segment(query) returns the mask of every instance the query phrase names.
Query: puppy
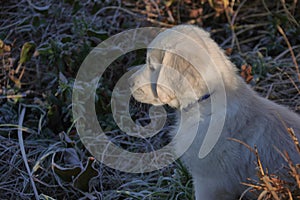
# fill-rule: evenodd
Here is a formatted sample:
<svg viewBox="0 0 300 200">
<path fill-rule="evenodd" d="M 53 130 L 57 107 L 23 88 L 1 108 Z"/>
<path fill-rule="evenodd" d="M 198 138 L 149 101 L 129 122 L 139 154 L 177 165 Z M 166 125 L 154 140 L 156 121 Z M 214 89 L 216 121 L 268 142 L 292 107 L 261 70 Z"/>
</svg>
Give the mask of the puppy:
<svg viewBox="0 0 300 200">
<path fill-rule="evenodd" d="M 133 74 L 129 80 L 134 98 L 143 103 L 158 105 L 167 104 L 172 107 L 177 108 L 179 115 L 187 113 L 195 113 L 180 122 L 186 127 L 192 127 L 197 123 L 198 129 L 194 138 L 190 139 L 193 135 L 187 130 L 174 143 L 174 147 L 177 152 L 185 151 L 181 158 L 189 170 L 193 178 L 196 200 L 237 199 L 246 189 L 240 182 L 247 182 L 247 178 L 256 179 L 256 156 L 244 144 L 257 148 L 264 168 L 268 168 L 269 174 L 282 169 L 282 165 L 286 163 L 278 151 L 287 151 L 294 162 L 299 162 L 300 157 L 286 128 L 292 128 L 298 137 L 300 133 L 300 117 L 286 108 L 259 96 L 238 76 L 236 67 L 232 64 L 219 47 L 210 37 L 208 33 L 198 27 L 187 25 L 180 25 L 162 32 L 153 40 L 149 46 L 146 65 Z M 217 139 L 215 143 L 201 150 L 202 145 L 207 145 L 206 134 L 214 135 Z M 187 141 L 192 141 L 187 150 L 183 147 Z M 214 124 L 209 127 L 214 118 Z M 231 138 L 237 139 L 234 142 Z M 197 112 L 200 117 L 196 116 Z M 220 129 L 216 128 L 221 125 Z"/>
</svg>

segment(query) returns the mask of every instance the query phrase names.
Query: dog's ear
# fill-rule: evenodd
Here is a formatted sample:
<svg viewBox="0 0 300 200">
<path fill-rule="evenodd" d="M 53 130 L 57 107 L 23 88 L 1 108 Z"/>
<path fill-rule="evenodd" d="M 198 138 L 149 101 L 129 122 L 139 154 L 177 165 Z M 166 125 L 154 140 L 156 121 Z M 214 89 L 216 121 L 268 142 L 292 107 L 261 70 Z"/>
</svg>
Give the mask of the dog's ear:
<svg viewBox="0 0 300 200">
<path fill-rule="evenodd" d="M 191 103 L 196 101 L 202 95 L 205 84 L 201 77 L 200 73 L 187 61 L 183 58 L 173 53 L 169 52 L 165 52 L 162 62 L 162 66 L 158 77 L 156 91 L 157 89 L 157 94 L 160 101 L 173 107 L 179 108 L 183 108 Z"/>
</svg>

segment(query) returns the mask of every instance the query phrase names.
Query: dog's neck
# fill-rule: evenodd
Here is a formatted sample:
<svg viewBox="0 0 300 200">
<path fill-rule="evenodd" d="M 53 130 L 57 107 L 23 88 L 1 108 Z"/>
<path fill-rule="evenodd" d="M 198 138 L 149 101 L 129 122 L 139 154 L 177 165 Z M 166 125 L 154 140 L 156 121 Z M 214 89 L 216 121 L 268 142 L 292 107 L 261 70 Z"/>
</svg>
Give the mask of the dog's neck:
<svg viewBox="0 0 300 200">
<path fill-rule="evenodd" d="M 236 76 L 234 81 L 230 84 L 224 82 L 224 87 L 216 86 L 213 91 L 206 93 L 193 102 L 182 108 L 181 109 L 182 111 L 187 112 L 191 109 L 195 107 L 195 104 L 199 104 L 200 108 L 204 113 L 200 112 L 205 116 L 209 116 L 213 114 L 210 109 L 211 109 L 211 103 L 214 103 L 216 100 L 225 98 L 224 99 L 224 101 L 219 101 L 223 104 L 219 106 L 219 109 L 231 109 L 231 114 L 235 115 L 233 114 L 242 110 L 243 110 L 243 106 L 240 102 L 250 102 L 250 106 L 252 101 L 255 101 L 256 97 L 255 93 L 251 90 L 247 84 L 237 75 L 234 76 Z M 226 90 L 223 92 L 225 92 L 224 97 L 220 94 L 221 89 L 222 90 Z M 223 106 L 224 108 L 221 107 Z"/>
<path fill-rule="evenodd" d="M 201 102 L 207 99 L 212 95 L 208 93 L 199 98 L 198 102 Z"/>
</svg>

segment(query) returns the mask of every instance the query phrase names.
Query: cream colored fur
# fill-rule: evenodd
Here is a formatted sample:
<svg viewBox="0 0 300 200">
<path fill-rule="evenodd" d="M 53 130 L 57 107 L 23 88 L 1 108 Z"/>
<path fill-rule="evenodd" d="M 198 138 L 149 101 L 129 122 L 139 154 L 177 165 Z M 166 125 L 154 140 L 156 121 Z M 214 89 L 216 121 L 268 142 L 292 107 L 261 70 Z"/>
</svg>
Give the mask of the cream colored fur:
<svg viewBox="0 0 300 200">
<path fill-rule="evenodd" d="M 141 102 L 156 105 L 167 104 L 178 109 L 182 113 L 189 109 L 196 109 L 195 103 L 199 105 L 201 118 L 197 135 L 192 144 L 181 158 L 192 174 L 194 182 L 196 200 L 202 200 L 237 199 L 246 188 L 240 182 L 247 182 L 247 178 L 256 178 L 255 155 L 243 145 L 227 138 L 235 138 L 253 147 L 257 145 L 264 169 L 268 168 L 270 173 L 281 168 L 285 162 L 275 148 L 282 151 L 286 149 L 293 160 L 299 162 L 299 155 L 296 151 L 294 145 L 285 128 L 290 126 L 299 137 L 300 131 L 300 117 L 286 108 L 259 96 L 249 88 L 237 74 L 235 66 L 231 63 L 218 46 L 210 37 L 208 33 L 201 29 L 194 26 L 181 25 L 173 28 L 173 31 L 167 30 L 159 34 L 150 45 L 150 47 L 167 46 L 174 48 L 174 53 L 155 49 L 148 50 L 147 57 L 147 64 L 132 75 L 130 80 L 134 98 Z M 226 117 L 221 136 L 212 151 L 203 159 L 198 158 L 198 153 L 210 121 L 211 117 L 217 117 L 226 108 Z M 226 92 L 226 104 L 219 106 L 217 112 L 211 113 L 211 101 L 219 96 L 223 87 Z M 175 149 L 179 151 L 185 138 L 180 141 L 175 141 Z M 209 92 L 211 97 L 198 103 L 198 99 Z M 189 52 L 186 59 L 175 54 L 182 51 Z M 202 49 L 198 50 L 188 43 L 189 38 Z M 198 61 L 197 66 L 190 63 Z M 206 49 L 207 55 L 201 51 Z M 188 131 L 184 137 L 189 137 Z M 214 63 L 209 62 L 210 57 Z M 180 73 L 172 72 L 174 69 Z M 189 121 L 184 122 L 189 125 Z"/>
</svg>

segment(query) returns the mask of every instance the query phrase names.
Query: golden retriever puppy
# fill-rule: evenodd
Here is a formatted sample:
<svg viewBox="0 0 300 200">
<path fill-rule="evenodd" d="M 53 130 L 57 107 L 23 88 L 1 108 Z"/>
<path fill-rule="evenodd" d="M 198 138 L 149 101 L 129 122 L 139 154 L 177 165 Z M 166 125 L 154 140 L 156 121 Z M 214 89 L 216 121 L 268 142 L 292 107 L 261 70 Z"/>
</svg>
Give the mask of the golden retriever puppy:
<svg viewBox="0 0 300 200">
<path fill-rule="evenodd" d="M 150 43 L 147 55 L 147 63 L 130 77 L 130 85 L 134 99 L 147 104 L 160 105 L 167 104 L 178 109 L 179 115 L 192 111 L 197 111 L 194 116 L 189 116 L 189 119 L 182 119 L 181 123 L 186 127 L 184 134 L 174 142 L 174 148 L 176 152 L 185 151 L 181 158 L 193 177 L 196 200 L 212 200 L 237 199 L 247 188 L 240 182 L 247 182 L 247 178 L 256 179 L 256 159 L 254 154 L 240 142 L 234 141 L 229 138 L 234 138 L 252 147 L 256 145 L 264 167 L 271 173 L 283 170 L 282 166 L 286 163 L 278 151 L 286 150 L 294 162 L 299 162 L 299 155 L 291 138 L 286 129 L 292 127 L 297 136 L 300 134 L 300 117 L 288 109 L 259 96 L 236 74 L 237 70 L 216 43 L 212 40 L 207 32 L 194 26 L 186 25 L 180 25 L 162 32 Z M 192 135 L 189 131 L 189 127 L 195 126 L 195 120 L 198 127 L 195 137 L 191 139 Z M 187 149 L 183 148 L 187 141 L 192 141 Z M 173 130 L 175 135 L 177 130 Z"/>
</svg>

